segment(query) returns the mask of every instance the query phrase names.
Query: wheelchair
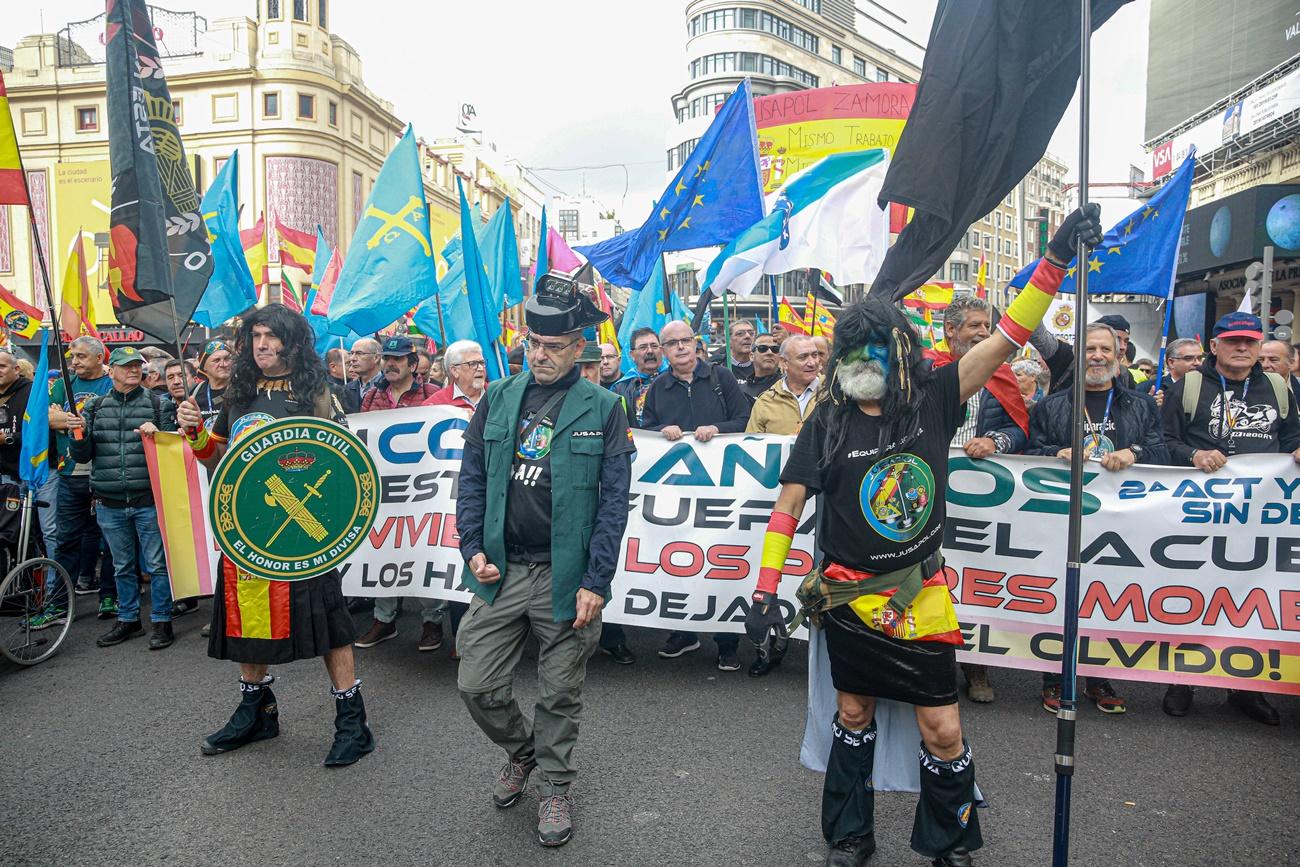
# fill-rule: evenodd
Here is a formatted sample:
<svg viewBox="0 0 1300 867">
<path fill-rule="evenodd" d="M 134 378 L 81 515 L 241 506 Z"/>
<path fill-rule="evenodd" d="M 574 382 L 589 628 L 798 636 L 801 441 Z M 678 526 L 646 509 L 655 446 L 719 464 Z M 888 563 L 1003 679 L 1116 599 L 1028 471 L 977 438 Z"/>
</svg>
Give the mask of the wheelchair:
<svg viewBox="0 0 1300 867">
<path fill-rule="evenodd" d="M 10 516 L 8 521 L 0 520 L 0 564 L 4 577 L 0 584 L 0 654 L 18 665 L 31 666 L 47 660 L 58 650 L 70 631 L 75 613 L 74 584 L 63 567 L 45 555 L 37 521 L 37 509 L 48 505 L 35 499 L 31 490 L 19 496 L 17 486 L 6 486 L 8 495 L 0 499 L 0 513 Z M 57 608 L 52 604 L 61 599 L 64 605 Z"/>
</svg>

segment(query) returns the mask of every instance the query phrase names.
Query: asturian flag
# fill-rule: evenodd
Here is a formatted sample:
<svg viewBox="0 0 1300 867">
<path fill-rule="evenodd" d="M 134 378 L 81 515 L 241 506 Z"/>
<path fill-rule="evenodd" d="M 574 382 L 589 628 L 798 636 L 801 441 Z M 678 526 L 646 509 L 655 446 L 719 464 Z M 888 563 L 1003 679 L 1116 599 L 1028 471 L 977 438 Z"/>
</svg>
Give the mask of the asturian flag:
<svg viewBox="0 0 1300 867">
<path fill-rule="evenodd" d="M 832 272 L 840 284 L 870 283 L 878 272 L 888 246 L 888 213 L 876 202 L 888 168 L 888 152 L 882 148 L 829 155 L 795 175 L 776 193 L 771 212 L 730 242 L 708 267 L 702 290 L 718 296 L 727 290 L 738 295 L 749 295 L 764 274 L 779 274 L 802 268 L 817 268 Z"/>
</svg>

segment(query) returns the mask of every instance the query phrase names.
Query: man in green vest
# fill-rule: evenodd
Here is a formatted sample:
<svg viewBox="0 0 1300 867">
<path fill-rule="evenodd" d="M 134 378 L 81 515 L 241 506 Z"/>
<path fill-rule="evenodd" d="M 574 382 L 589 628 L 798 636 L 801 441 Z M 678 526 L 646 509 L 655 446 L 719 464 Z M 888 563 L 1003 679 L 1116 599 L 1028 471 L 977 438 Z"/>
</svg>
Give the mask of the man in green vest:
<svg viewBox="0 0 1300 867">
<path fill-rule="evenodd" d="M 627 517 L 633 441 L 620 397 L 582 378 L 575 364 L 586 343 L 581 331 L 607 318 L 566 276 L 543 275 L 525 306 L 527 369 L 490 385 L 467 430 L 456 506 L 460 548 L 468 567 L 463 581 L 476 596 L 464 618 L 459 635 L 459 690 L 475 722 L 509 756 L 492 793 L 495 806 L 504 809 L 519 801 L 535 768 L 540 773 L 538 840 L 545 846 L 559 846 L 571 840 L 573 800 L 568 791 L 576 775 L 572 754 L 577 738 L 587 660 L 595 650 L 601 631 L 601 608 L 608 597 Z M 513 694 L 513 681 L 530 628 L 538 641 L 538 695 L 532 720 L 526 719 Z"/>
</svg>

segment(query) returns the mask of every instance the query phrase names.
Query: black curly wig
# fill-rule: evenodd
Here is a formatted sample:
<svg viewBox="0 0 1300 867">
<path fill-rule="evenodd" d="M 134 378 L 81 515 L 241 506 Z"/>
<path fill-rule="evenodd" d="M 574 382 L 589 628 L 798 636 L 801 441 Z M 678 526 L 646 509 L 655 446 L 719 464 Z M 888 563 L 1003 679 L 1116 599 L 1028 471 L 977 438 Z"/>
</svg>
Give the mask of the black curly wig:
<svg viewBox="0 0 1300 867">
<path fill-rule="evenodd" d="M 881 401 L 881 422 L 878 447 L 910 439 L 917 427 L 921 388 L 931 375 L 930 365 L 925 362 L 917 336 L 911 324 L 898 307 L 881 295 L 870 294 L 865 298 L 854 303 L 840 314 L 834 326 L 834 349 L 821 385 L 821 400 L 828 405 L 826 422 L 827 438 L 820 460 L 821 467 L 825 468 L 844 445 L 851 413 L 860 412 L 857 402 L 844 394 L 836 375 L 839 364 L 871 341 L 884 342 L 889 348 L 891 362 L 884 396 Z"/>
<path fill-rule="evenodd" d="M 246 407 L 254 400 L 261 372 L 253 357 L 251 336 L 254 326 L 266 326 L 284 345 L 282 357 L 288 367 L 291 391 L 296 401 L 307 404 L 328 386 L 325 376 L 325 368 L 315 349 L 315 336 L 307 320 L 302 316 L 277 303 L 260 308 L 243 320 L 235 339 L 235 357 L 231 382 L 226 399 L 233 407 Z"/>
</svg>

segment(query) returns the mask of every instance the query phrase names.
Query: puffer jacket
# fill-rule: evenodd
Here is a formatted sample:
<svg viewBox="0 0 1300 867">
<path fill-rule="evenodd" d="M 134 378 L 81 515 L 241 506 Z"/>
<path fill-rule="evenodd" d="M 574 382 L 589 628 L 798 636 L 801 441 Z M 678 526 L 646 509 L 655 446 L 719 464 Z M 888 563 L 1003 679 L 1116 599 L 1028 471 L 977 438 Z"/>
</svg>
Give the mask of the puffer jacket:
<svg viewBox="0 0 1300 867">
<path fill-rule="evenodd" d="M 154 503 L 142 438 L 135 430 L 146 422 L 152 422 L 162 431 L 176 431 L 174 406 L 157 398 L 147 389 L 138 387 L 126 395 L 114 388 L 94 400 L 83 412 L 86 434 L 81 440 L 72 439 L 70 448 L 73 459 L 80 463 L 91 462 L 90 484 L 94 495 L 108 507 L 148 506 Z"/>
<path fill-rule="evenodd" d="M 1123 386 L 1122 374 L 1113 381 L 1117 387 L 1114 394 L 1113 417 L 1115 424 L 1114 444 L 1117 449 L 1127 449 L 1137 444 L 1144 450 L 1138 463 L 1152 465 L 1169 465 L 1171 461 L 1161 424 L 1160 412 L 1152 397 Z M 1057 391 L 1040 401 L 1031 412 L 1029 444 L 1024 453 L 1028 455 L 1054 456 L 1062 449 L 1069 447 L 1073 439 L 1073 397 L 1071 391 Z"/>
</svg>

